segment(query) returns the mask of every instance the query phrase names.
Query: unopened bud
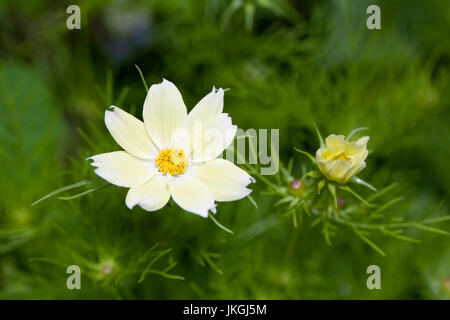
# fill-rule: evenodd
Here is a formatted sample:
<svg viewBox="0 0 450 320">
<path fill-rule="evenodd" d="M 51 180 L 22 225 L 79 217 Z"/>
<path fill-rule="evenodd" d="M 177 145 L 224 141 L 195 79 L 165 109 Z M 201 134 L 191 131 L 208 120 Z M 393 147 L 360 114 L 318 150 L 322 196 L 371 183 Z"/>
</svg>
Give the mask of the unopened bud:
<svg viewBox="0 0 450 320">
<path fill-rule="evenodd" d="M 299 179 L 295 179 L 291 181 L 289 185 L 289 191 L 292 195 L 297 196 L 301 195 L 303 192 L 305 187 L 303 182 Z"/>
<path fill-rule="evenodd" d="M 106 275 L 111 273 L 112 271 L 112 266 L 106 265 L 108 266 L 104 266 L 102 270 L 102 273 Z"/>
</svg>

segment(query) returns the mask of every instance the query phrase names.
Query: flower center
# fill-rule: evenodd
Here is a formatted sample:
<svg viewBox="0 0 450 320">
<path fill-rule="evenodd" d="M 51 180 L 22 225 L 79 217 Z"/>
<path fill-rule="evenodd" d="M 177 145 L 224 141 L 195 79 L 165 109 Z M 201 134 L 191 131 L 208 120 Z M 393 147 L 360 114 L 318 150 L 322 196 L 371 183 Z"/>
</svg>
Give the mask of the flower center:
<svg viewBox="0 0 450 320">
<path fill-rule="evenodd" d="M 188 161 L 184 154 L 183 150 L 174 148 L 167 148 L 161 150 L 158 156 L 155 161 L 158 166 L 159 171 L 163 173 L 168 173 L 173 176 L 173 175 L 177 175 L 184 174 Z"/>
<path fill-rule="evenodd" d="M 332 149 L 328 149 L 322 154 L 326 161 L 337 161 L 342 160 L 346 162 L 352 161 L 351 160 L 351 156 L 350 156 L 344 151 Z"/>
<path fill-rule="evenodd" d="M 351 158 L 344 154 L 340 154 L 339 156 L 335 157 L 336 158 L 332 160 L 345 160 L 343 161 L 348 162 L 352 159 Z"/>
</svg>

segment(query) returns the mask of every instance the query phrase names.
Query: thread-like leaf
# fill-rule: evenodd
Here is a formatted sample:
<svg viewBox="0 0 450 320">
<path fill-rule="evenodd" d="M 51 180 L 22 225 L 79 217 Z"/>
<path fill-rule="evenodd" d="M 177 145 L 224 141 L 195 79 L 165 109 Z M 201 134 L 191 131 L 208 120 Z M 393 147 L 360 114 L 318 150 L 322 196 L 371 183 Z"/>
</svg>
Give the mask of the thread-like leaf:
<svg viewBox="0 0 450 320">
<path fill-rule="evenodd" d="M 317 135 L 320 143 L 320 147 L 323 148 L 326 146 L 323 138 L 318 127 L 314 121 L 313 124 L 313 125 Z"/>
<path fill-rule="evenodd" d="M 347 186 L 341 186 L 340 189 L 346 191 L 350 193 L 367 206 L 372 207 L 374 206 L 368 202 L 354 191 L 349 187 Z"/>
<path fill-rule="evenodd" d="M 370 189 L 375 192 L 377 191 L 377 189 L 367 182 L 362 179 L 359 178 L 355 176 L 351 179 L 351 182 L 364 186 Z"/>
<path fill-rule="evenodd" d="M 104 188 L 113 185 L 111 184 L 106 184 L 93 188 L 89 189 L 83 192 L 70 196 L 66 196 L 58 197 L 59 200 L 70 200 L 78 198 L 90 193 Z"/>
<path fill-rule="evenodd" d="M 66 186 L 63 187 L 54 191 L 53 191 L 39 199 L 32 203 L 31 206 L 33 206 L 43 201 L 44 200 L 63 192 L 89 184 L 96 181 L 100 180 L 100 178 L 92 178 L 94 179 L 89 179 L 77 182 L 73 184 Z"/>
<path fill-rule="evenodd" d="M 142 81 L 145 88 L 146 92 L 148 92 L 149 88 L 147 84 L 143 74 L 139 66 L 135 64 L 135 66 L 137 69 L 140 75 Z"/>
<path fill-rule="evenodd" d="M 251 203 L 255 206 L 256 209 L 258 209 L 258 206 L 256 202 L 253 197 L 249 194 L 248 196 L 247 194 L 247 197 Z"/>
<path fill-rule="evenodd" d="M 317 162 L 316 160 L 311 154 L 307 152 L 302 150 L 295 147 L 294 146 L 294 150 L 307 156 L 311 161 L 315 166 Z"/>
<path fill-rule="evenodd" d="M 363 131 L 369 130 L 369 128 L 365 127 L 361 127 L 357 128 L 353 130 L 347 135 L 346 140 L 349 141 L 352 136 L 357 133 Z"/>
<path fill-rule="evenodd" d="M 209 218 L 221 229 L 231 234 L 234 234 L 234 232 L 221 224 L 221 223 L 218 222 L 213 215 L 214 214 L 209 214 Z"/>
</svg>

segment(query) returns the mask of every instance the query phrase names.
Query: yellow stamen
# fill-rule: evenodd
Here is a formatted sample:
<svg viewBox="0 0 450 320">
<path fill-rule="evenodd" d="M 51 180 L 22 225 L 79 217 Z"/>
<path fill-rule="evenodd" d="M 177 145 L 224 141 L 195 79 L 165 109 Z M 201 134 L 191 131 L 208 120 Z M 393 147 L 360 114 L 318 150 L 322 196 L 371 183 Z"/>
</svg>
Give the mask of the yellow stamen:
<svg viewBox="0 0 450 320">
<path fill-rule="evenodd" d="M 341 154 L 339 155 L 332 160 L 345 160 L 343 161 L 348 162 L 352 159 L 351 158 L 344 154 Z"/>
<path fill-rule="evenodd" d="M 188 163 L 186 156 L 184 154 L 183 150 L 174 148 L 167 148 L 162 150 L 161 150 L 158 156 L 155 161 L 158 166 L 160 172 L 164 173 L 168 173 L 173 176 L 173 175 L 177 175 L 184 174 Z"/>
</svg>

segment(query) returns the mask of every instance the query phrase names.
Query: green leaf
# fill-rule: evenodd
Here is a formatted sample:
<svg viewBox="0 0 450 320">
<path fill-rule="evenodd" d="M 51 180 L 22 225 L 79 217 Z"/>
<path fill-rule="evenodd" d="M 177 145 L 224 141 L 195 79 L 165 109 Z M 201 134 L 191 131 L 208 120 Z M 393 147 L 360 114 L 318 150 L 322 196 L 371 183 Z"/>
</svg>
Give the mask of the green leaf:
<svg viewBox="0 0 450 320">
<path fill-rule="evenodd" d="M 323 179 L 318 183 L 317 187 L 317 191 L 319 195 L 321 191 L 325 185 L 327 181 L 324 179 Z"/>
<path fill-rule="evenodd" d="M 290 196 L 285 196 L 287 197 L 284 197 L 277 201 L 274 205 L 275 207 L 285 203 L 293 201 L 294 197 Z"/>
<path fill-rule="evenodd" d="M 433 227 L 427 226 L 418 223 L 413 225 L 414 227 L 430 232 L 445 235 L 450 235 L 450 233 L 444 230 Z"/>
<path fill-rule="evenodd" d="M 443 216 L 441 217 L 434 218 L 423 220 L 418 220 L 423 224 L 430 224 L 442 222 L 450 221 L 450 216 Z"/>
<path fill-rule="evenodd" d="M 424 221 L 425 223 L 425 220 L 439 210 L 442 206 L 444 202 L 442 201 L 434 207 L 432 208 L 421 217 L 418 221 L 419 222 Z M 450 219 L 450 216 L 445 216 L 447 217 L 442 217 L 445 218 Z"/>
<path fill-rule="evenodd" d="M 310 223 L 310 227 L 313 227 L 319 224 L 323 219 L 322 217 L 318 217 Z"/>
<path fill-rule="evenodd" d="M 230 4 L 225 10 L 222 15 L 221 20 L 221 30 L 222 30 L 228 25 L 229 21 L 234 14 L 235 14 L 237 10 L 243 6 L 243 0 L 233 0 Z"/>
<path fill-rule="evenodd" d="M 323 138 L 315 122 L 313 122 L 313 125 L 314 127 L 319 140 L 320 146 L 322 148 L 324 148 L 326 146 Z"/>
<path fill-rule="evenodd" d="M 317 178 L 321 177 L 321 175 L 322 175 L 320 171 L 314 170 L 312 170 L 308 172 L 303 175 L 300 180 L 302 180 L 306 177 Z"/>
<path fill-rule="evenodd" d="M 185 278 L 183 276 L 171 274 L 165 273 L 167 272 L 152 269 L 148 269 L 144 272 L 147 274 L 152 274 L 159 275 L 165 278 L 175 280 L 185 280 Z M 145 275 L 144 278 L 137 283 L 139 283 L 143 282 L 145 278 Z"/>
<path fill-rule="evenodd" d="M 369 130 L 369 128 L 365 127 L 361 127 L 357 128 L 353 130 L 347 135 L 346 139 L 348 142 L 350 138 L 355 134 L 359 132 Z"/>
<path fill-rule="evenodd" d="M 213 213 L 212 215 L 210 212 L 209 217 L 218 227 L 226 232 L 231 233 L 229 234 L 234 234 L 234 232 L 221 224 L 217 221 L 213 215 Z"/>
<path fill-rule="evenodd" d="M 311 214 L 309 210 L 308 205 L 307 206 L 306 202 L 303 202 L 302 206 L 304 210 L 308 216 L 311 216 Z"/>
<path fill-rule="evenodd" d="M 368 206 L 370 207 L 374 207 L 373 205 L 368 202 L 354 191 L 349 187 L 347 186 L 341 186 L 340 189 L 346 191 L 350 193 L 363 203 Z"/>
<path fill-rule="evenodd" d="M 360 231 L 355 228 L 354 229 L 355 233 L 366 243 L 381 255 L 384 257 L 385 257 L 385 255 L 384 251 L 380 248 L 373 242 Z"/>
<path fill-rule="evenodd" d="M 278 16 L 282 16 L 285 15 L 285 14 L 282 8 L 277 5 L 273 0 L 257 0 L 258 5 L 267 9 L 271 11 L 276 15 Z"/>
<path fill-rule="evenodd" d="M 403 197 L 397 197 L 382 205 L 375 210 L 374 214 L 379 213 L 387 209 L 396 203 L 403 200 L 405 198 Z"/>
<path fill-rule="evenodd" d="M 104 188 L 113 185 L 108 183 L 108 184 L 103 185 L 93 188 L 87 190 L 83 192 L 70 196 L 66 196 L 58 197 L 59 200 L 70 200 L 78 198 L 90 193 Z"/>
<path fill-rule="evenodd" d="M 355 176 L 351 179 L 351 182 L 364 186 L 370 189 L 375 192 L 377 192 L 377 189 L 367 182 Z"/>
<path fill-rule="evenodd" d="M 295 147 L 294 146 L 294 150 L 307 156 L 311 161 L 315 166 L 316 164 L 316 160 L 311 154 L 307 152 L 302 150 Z"/>
<path fill-rule="evenodd" d="M 149 89 L 143 74 L 139 66 L 135 64 L 135 66 L 137 69 L 140 75 L 142 81 L 145 88 L 145 89 L 147 93 Z"/>
<path fill-rule="evenodd" d="M 249 194 L 248 196 L 247 194 L 247 197 L 251 203 L 255 206 L 256 209 L 258 209 L 258 206 L 256 202 L 253 197 Z"/>
<path fill-rule="evenodd" d="M 151 269 L 152 266 L 159 260 L 173 250 L 170 248 L 167 249 L 162 251 L 157 254 L 149 263 L 145 269 L 141 274 L 139 281 L 138 279 L 138 283 L 139 283 L 143 282 L 145 278 L 147 273 L 152 273 L 159 272 L 157 273 L 161 275 L 161 271 L 159 271 Z"/>
<path fill-rule="evenodd" d="M 331 239 L 331 235 L 332 231 L 329 229 L 331 229 L 331 225 L 327 220 L 323 220 L 323 225 L 322 232 L 324 235 L 326 241 L 328 245 L 332 245 Z"/>
<path fill-rule="evenodd" d="M 379 198 L 393 189 L 397 186 L 397 183 L 392 183 L 392 184 L 382 189 L 371 195 L 367 197 L 367 200 L 370 202 L 374 200 Z"/>
<path fill-rule="evenodd" d="M 207 264 L 217 272 L 217 273 L 222 274 L 223 274 L 223 271 L 213 262 L 211 258 L 214 255 L 210 254 L 212 253 L 202 252 L 202 255 Z"/>
<path fill-rule="evenodd" d="M 298 223 L 297 212 L 294 208 L 294 211 L 292 215 L 293 222 L 294 228 L 298 228 Z"/>
<path fill-rule="evenodd" d="M 245 28 L 247 32 L 250 32 L 251 31 L 253 27 L 253 23 L 255 11 L 255 5 L 252 3 L 248 3 L 248 2 L 244 4 L 245 22 Z"/>
<path fill-rule="evenodd" d="M 382 227 L 381 231 L 386 234 L 391 236 L 394 238 L 405 241 L 413 243 L 421 243 L 422 241 L 418 239 L 407 236 L 400 234 L 398 234 L 402 232 L 402 230 L 398 230 L 398 232 L 392 231 L 394 230 L 390 230 L 383 228 Z"/>
<path fill-rule="evenodd" d="M 49 198 L 62 192 L 76 188 L 89 184 L 96 181 L 100 179 L 101 178 L 92 178 L 94 179 L 89 179 L 78 182 L 75 183 L 67 186 L 65 186 L 50 193 L 37 200 L 30 205 L 33 206 L 43 201 L 44 200 Z"/>
<path fill-rule="evenodd" d="M 331 183 L 328 183 L 328 189 L 330 192 L 333 198 L 335 208 L 337 209 L 337 204 L 336 189 L 335 185 Z"/>
</svg>

